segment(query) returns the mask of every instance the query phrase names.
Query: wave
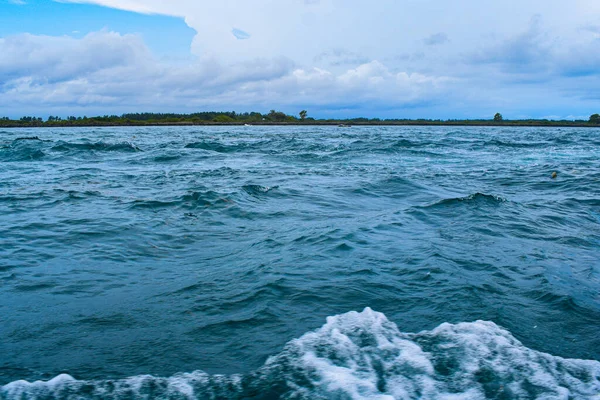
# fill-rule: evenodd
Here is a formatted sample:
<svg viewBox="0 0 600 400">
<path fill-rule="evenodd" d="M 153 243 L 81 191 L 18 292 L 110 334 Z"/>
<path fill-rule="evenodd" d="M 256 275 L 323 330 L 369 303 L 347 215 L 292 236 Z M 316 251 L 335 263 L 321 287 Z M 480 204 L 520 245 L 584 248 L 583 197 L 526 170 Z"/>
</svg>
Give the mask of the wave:
<svg viewBox="0 0 600 400">
<path fill-rule="evenodd" d="M 234 202 L 228 195 L 209 190 L 200 192 L 198 191 L 192 192 L 183 196 L 182 197 L 182 202 L 190 208 L 193 208 L 197 206 L 210 207 L 208 206 L 231 204 Z"/>
<path fill-rule="evenodd" d="M 16 138 L 13 142 L 22 141 L 39 141 L 41 142 L 46 141 L 50 141 L 48 140 L 43 140 L 41 139 L 37 136 L 32 136 L 30 137 L 20 137 Z"/>
<path fill-rule="evenodd" d="M 221 153 L 231 153 L 246 149 L 246 145 L 227 145 L 216 142 L 204 141 L 202 142 L 196 142 L 187 144 L 184 148 L 191 149 L 199 149 Z"/>
<path fill-rule="evenodd" d="M 174 207 L 182 207 L 186 209 L 191 209 L 199 207 L 224 206 L 229 206 L 237 203 L 234 199 L 240 192 L 236 191 L 228 193 L 221 193 L 210 190 L 205 191 L 192 191 L 179 197 L 161 200 L 149 199 L 139 199 L 130 203 L 131 208 L 143 208 L 154 209 Z M 243 192 L 254 197 L 261 197 L 271 193 L 280 187 L 276 186 L 271 187 L 258 185 L 245 185 L 241 187 Z"/>
<path fill-rule="evenodd" d="M 436 208 L 440 207 L 453 206 L 461 204 L 473 204 L 486 205 L 484 204 L 493 205 L 498 205 L 509 201 L 504 198 L 499 196 L 482 193 L 477 192 L 477 193 L 462 197 L 444 199 L 429 205 L 419 208 Z"/>
<path fill-rule="evenodd" d="M 21 137 L 14 140 L 8 145 L 0 148 L 0 160 L 5 161 L 21 161 L 38 160 L 52 154 L 52 152 L 70 153 L 85 152 L 140 152 L 142 150 L 133 144 L 128 142 L 118 143 L 107 143 L 102 141 L 94 143 L 75 143 L 60 141 L 54 143 L 50 140 L 43 140 L 36 136 L 30 137 Z"/>
<path fill-rule="evenodd" d="M 278 186 L 271 187 L 256 185 L 244 185 L 242 188 L 245 192 L 253 196 L 260 196 L 268 193 L 278 188 Z"/>
<path fill-rule="evenodd" d="M 400 139 L 393 143 L 391 147 L 394 148 L 406 148 L 425 147 L 429 145 L 431 144 L 428 142 L 421 141 L 419 142 L 413 141 L 406 139 Z"/>
<path fill-rule="evenodd" d="M 0 147 L 0 161 L 28 161 L 41 159 L 47 155 L 44 151 L 43 141 L 37 137 L 24 137 L 22 138 L 18 138 L 14 140 L 8 145 Z"/>
<path fill-rule="evenodd" d="M 483 143 L 483 147 L 496 147 L 519 148 L 543 148 L 549 144 L 545 142 L 522 142 L 504 141 L 497 139 L 493 139 L 487 141 Z"/>
<path fill-rule="evenodd" d="M 152 159 L 153 162 L 162 163 L 167 163 L 177 161 L 181 159 L 183 155 L 179 154 L 166 154 L 158 156 L 157 156 Z"/>
<path fill-rule="evenodd" d="M 527 348 L 504 329 L 491 322 L 478 321 L 473 323 L 443 324 L 434 330 L 411 334 L 402 332 L 382 314 L 367 308 L 361 313 L 353 312 L 328 318 L 324 326 L 288 343 L 282 352 L 268 359 L 262 368 L 245 375 L 210 375 L 200 371 L 179 374 L 166 378 L 145 375 L 119 380 L 84 381 L 63 374 L 47 382 L 15 381 L 0 388 L 0 398 L 9 400 L 25 398 L 38 399 L 92 399 L 168 398 L 187 399 L 220 398 L 237 399 L 453 399 L 597 399 L 600 392 L 600 362 L 560 358 Z"/>
<path fill-rule="evenodd" d="M 129 142 L 115 143 L 98 142 L 94 143 L 75 143 L 60 141 L 51 149 L 54 151 L 66 152 L 75 151 L 81 151 L 118 152 L 138 152 L 142 151 L 140 148 Z"/>
<path fill-rule="evenodd" d="M 182 207 L 188 209 L 199 207 L 208 207 L 218 205 L 232 204 L 233 200 L 228 197 L 228 195 L 222 194 L 210 190 L 208 191 L 193 191 L 179 197 L 168 200 L 139 199 L 134 201 L 130 204 L 132 208 L 144 208 L 153 209 L 175 207 Z"/>
<path fill-rule="evenodd" d="M 366 183 L 357 188 L 351 189 L 351 194 L 372 197 L 376 198 L 381 197 L 404 198 L 422 193 L 424 188 L 413 180 L 399 176 L 391 176 L 384 179 L 373 182 Z"/>
</svg>

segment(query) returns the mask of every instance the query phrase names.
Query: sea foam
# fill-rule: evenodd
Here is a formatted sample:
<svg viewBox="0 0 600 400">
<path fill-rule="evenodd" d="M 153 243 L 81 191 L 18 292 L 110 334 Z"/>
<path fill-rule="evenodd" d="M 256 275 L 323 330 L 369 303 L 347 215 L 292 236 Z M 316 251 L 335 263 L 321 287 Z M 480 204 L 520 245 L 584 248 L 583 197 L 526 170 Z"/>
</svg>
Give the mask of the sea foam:
<svg viewBox="0 0 600 400">
<path fill-rule="evenodd" d="M 413 334 L 403 333 L 384 315 L 367 308 L 362 313 L 354 312 L 328 318 L 324 326 L 288 343 L 281 353 L 269 358 L 263 367 L 246 375 L 210 375 L 200 371 L 164 378 L 140 376 L 119 380 L 89 381 L 77 380 L 67 375 L 61 375 L 47 382 L 16 381 L 1 387 L 0 394 L 1 399 L 71 399 L 104 398 L 112 399 L 153 398 L 193 399 L 222 398 L 355 399 L 600 399 L 600 362 L 560 358 L 527 348 L 506 330 L 491 322 L 479 321 L 471 323 L 444 324 L 433 330 Z"/>
</svg>

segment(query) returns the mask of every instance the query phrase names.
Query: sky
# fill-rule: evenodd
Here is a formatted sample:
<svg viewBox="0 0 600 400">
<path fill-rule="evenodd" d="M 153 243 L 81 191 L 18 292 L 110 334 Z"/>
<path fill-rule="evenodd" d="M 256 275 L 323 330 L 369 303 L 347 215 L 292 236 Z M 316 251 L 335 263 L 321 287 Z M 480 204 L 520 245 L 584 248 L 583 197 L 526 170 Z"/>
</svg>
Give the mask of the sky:
<svg viewBox="0 0 600 400">
<path fill-rule="evenodd" d="M 277 109 L 293 115 L 305 108 L 312 117 L 429 118 L 437 119 L 490 118 L 499 111 L 507 118 L 585 119 L 600 110 L 600 0 L 453 0 L 18 0 L 0 0 L 0 117 L 122 114 L 127 112 L 266 111 Z"/>
</svg>

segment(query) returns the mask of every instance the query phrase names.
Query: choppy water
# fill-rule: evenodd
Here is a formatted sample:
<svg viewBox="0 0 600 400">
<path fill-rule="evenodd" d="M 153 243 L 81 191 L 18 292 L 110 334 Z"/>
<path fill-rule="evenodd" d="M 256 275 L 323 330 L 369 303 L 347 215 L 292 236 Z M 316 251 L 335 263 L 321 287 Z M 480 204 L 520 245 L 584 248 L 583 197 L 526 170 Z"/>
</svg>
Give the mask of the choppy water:
<svg viewBox="0 0 600 400">
<path fill-rule="evenodd" d="M 600 355 L 600 129 L 385 127 L 304 127 L 170 128 L 135 128 L 0 130 L 0 398 L 380 398 L 475 399 L 548 398 L 599 399 L 600 391 Z"/>
</svg>

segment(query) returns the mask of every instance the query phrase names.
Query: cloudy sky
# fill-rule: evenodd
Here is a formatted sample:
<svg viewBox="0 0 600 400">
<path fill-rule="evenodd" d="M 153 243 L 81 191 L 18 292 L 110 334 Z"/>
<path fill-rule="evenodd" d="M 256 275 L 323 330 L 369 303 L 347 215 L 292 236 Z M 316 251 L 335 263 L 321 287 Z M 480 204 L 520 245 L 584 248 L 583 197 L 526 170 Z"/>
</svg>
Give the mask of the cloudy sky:
<svg viewBox="0 0 600 400">
<path fill-rule="evenodd" d="M 276 109 L 295 114 L 303 108 L 315 117 L 454 118 L 491 118 L 496 111 L 509 118 L 585 118 L 600 110 L 600 0 L 591 0 L 259 0 L 0 0 L 0 115 L 15 117 L 27 114 L 89 115 L 147 111 L 186 112 L 213 110 L 261 111 Z"/>
</svg>

